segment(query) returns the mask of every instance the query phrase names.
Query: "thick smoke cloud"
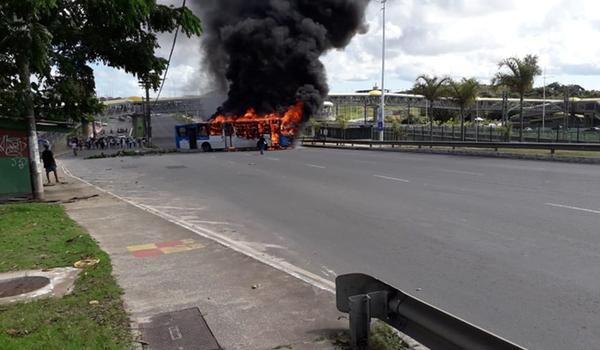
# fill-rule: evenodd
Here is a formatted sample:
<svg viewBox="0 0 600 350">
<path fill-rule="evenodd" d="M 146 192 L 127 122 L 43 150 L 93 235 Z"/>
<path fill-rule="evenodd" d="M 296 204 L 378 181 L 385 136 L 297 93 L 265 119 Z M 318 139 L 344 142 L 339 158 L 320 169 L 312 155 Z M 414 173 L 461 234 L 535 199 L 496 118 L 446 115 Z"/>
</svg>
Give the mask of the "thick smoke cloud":
<svg viewBox="0 0 600 350">
<path fill-rule="evenodd" d="M 328 93 L 327 80 L 324 67 L 319 59 L 327 50 L 344 48 L 356 34 L 365 31 L 364 16 L 369 0 L 196 0 L 192 5 L 203 18 L 205 32 L 203 37 L 204 67 L 209 69 L 218 88 L 229 93 L 223 105 L 223 113 L 241 114 L 249 107 L 254 107 L 259 112 L 281 111 L 301 100 L 305 102 L 307 116 L 315 114 L 321 106 L 323 99 Z"/>
</svg>

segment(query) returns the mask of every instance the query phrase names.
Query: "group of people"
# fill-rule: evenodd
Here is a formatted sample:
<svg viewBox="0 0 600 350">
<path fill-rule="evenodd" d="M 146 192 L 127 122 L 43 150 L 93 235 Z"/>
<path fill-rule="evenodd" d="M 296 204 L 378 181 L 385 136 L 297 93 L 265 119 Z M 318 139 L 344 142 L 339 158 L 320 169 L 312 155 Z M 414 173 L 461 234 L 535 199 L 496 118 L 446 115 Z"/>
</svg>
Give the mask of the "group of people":
<svg viewBox="0 0 600 350">
<path fill-rule="evenodd" d="M 144 138 L 120 137 L 111 137 L 89 138 L 85 140 L 81 138 L 75 137 L 69 140 L 69 147 L 73 150 L 73 154 L 77 157 L 77 151 L 82 151 L 83 149 L 90 150 L 99 149 L 97 150 L 116 149 L 128 149 L 144 147 L 146 146 L 146 141 Z"/>
</svg>

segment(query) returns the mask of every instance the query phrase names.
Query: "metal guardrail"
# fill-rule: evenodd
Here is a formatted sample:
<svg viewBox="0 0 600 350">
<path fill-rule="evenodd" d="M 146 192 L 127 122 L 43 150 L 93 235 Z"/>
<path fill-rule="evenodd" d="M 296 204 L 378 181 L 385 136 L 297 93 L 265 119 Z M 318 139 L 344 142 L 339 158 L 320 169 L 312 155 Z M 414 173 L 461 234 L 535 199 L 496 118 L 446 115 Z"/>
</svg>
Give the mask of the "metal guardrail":
<svg viewBox="0 0 600 350">
<path fill-rule="evenodd" d="M 524 348 L 420 300 L 370 276 L 362 274 L 349 274 L 336 277 L 336 303 L 339 311 L 350 314 L 350 323 L 351 343 L 353 350 L 368 350 L 370 324 L 371 318 L 378 318 L 424 345 L 432 350 L 524 350 Z"/>
<path fill-rule="evenodd" d="M 400 147 L 404 146 L 429 147 L 435 147 L 470 148 L 478 148 L 495 149 L 496 151 L 501 148 L 518 149 L 527 149 L 550 150 L 551 154 L 554 154 L 556 150 L 583 151 L 600 151 L 600 144 L 596 143 L 548 143 L 526 142 L 473 142 L 451 141 L 387 141 L 365 140 L 332 140 L 310 139 L 303 139 L 303 145 L 316 145 L 320 144 L 325 145 L 331 144 L 339 146 L 344 145 L 351 145 L 353 148 L 355 145 L 382 146 Z"/>
</svg>

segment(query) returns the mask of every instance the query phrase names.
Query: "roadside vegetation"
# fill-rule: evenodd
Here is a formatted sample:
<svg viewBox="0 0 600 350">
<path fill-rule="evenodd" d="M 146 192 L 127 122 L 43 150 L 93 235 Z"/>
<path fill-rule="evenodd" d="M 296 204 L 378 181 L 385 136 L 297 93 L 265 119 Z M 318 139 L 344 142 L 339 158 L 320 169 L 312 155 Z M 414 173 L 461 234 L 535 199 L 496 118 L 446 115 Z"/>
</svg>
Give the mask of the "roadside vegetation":
<svg viewBox="0 0 600 350">
<path fill-rule="evenodd" d="M 399 337 L 397 332 L 385 323 L 379 320 L 372 322 L 371 329 L 369 349 L 372 350 L 405 350 L 410 349 L 409 345 Z M 351 343 L 349 331 L 338 332 L 335 336 L 330 337 L 331 342 L 340 350 L 351 350 Z"/>
<path fill-rule="evenodd" d="M 88 258 L 100 259 L 98 264 L 84 269 L 77 279 L 73 293 L 60 299 L 51 298 L 24 304 L 0 305 L 0 349 L 22 350 L 41 349 L 79 350 L 84 349 L 130 349 L 132 340 L 127 313 L 124 309 L 121 297 L 122 291 L 111 274 L 112 268 L 109 257 L 84 230 L 67 217 L 62 206 L 45 204 L 17 204 L 15 205 L 0 205 L 0 272 L 73 266 L 76 261 Z"/>
</svg>

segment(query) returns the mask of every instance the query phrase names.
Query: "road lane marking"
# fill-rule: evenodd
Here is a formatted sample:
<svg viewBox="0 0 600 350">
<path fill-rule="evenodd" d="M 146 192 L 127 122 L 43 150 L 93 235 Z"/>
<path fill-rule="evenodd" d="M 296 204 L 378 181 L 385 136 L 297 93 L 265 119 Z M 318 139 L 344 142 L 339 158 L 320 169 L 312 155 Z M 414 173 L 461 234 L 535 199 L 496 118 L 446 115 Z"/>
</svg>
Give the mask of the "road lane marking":
<svg viewBox="0 0 600 350">
<path fill-rule="evenodd" d="M 392 177 L 380 175 L 373 175 L 374 177 L 383 179 L 388 180 L 400 182 L 406 183 L 410 183 L 410 181 L 409 180 Z"/>
<path fill-rule="evenodd" d="M 600 214 L 600 210 L 595 210 L 584 208 L 577 207 L 565 205 L 558 204 L 552 203 L 545 203 L 545 205 L 559 208 L 563 208 L 568 209 L 580 211 L 597 214 Z"/>
<path fill-rule="evenodd" d="M 280 159 L 279 158 L 267 157 L 266 158 L 266 159 L 274 161 L 280 161 Z"/>
<path fill-rule="evenodd" d="M 483 176 L 486 174 L 478 172 L 462 171 L 456 170 L 442 169 L 438 169 L 439 171 L 444 172 L 451 173 L 468 175 L 479 176 Z"/>
<path fill-rule="evenodd" d="M 309 164 L 304 164 L 309 167 L 321 169 L 325 169 L 327 167 L 318 165 L 307 163 Z"/>
<path fill-rule="evenodd" d="M 148 206 L 155 209 L 167 209 L 180 210 L 197 211 L 201 211 L 206 209 L 206 207 L 188 207 L 168 206 L 158 206 L 152 205 L 154 206 Z"/>
</svg>

